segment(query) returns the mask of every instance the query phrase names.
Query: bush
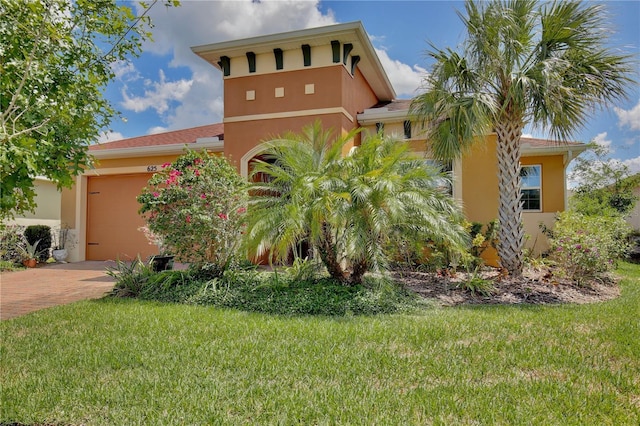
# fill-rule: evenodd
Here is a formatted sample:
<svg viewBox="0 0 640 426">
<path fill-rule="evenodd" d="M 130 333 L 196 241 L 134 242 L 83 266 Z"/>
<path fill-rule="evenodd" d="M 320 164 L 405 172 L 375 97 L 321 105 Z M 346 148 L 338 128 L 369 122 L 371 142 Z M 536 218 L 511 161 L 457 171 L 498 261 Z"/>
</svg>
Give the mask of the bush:
<svg viewBox="0 0 640 426">
<path fill-rule="evenodd" d="M 28 243 L 34 245 L 38 240 L 39 242 L 37 246 L 38 252 L 38 260 L 45 263 L 49 257 L 52 239 L 50 226 L 44 225 L 30 225 L 24 230 L 24 235 Z"/>
<path fill-rule="evenodd" d="M 233 166 L 223 157 L 188 151 L 172 163 L 165 163 L 161 172 L 154 174 L 138 199 L 141 205 L 140 213 L 144 214 L 151 232 L 162 239 L 162 243 L 181 261 L 190 263 L 199 268 L 206 265 L 214 276 L 220 276 L 239 255 L 240 238 L 246 210 L 246 185 Z"/>
<path fill-rule="evenodd" d="M 593 278 L 614 268 L 617 261 L 624 256 L 629 247 L 626 237 L 630 231 L 629 227 L 621 217 L 606 217 L 584 216 L 578 213 L 568 211 L 559 214 L 558 219 L 553 230 L 549 232 L 551 249 L 550 256 L 561 269 L 565 276 L 578 282 Z"/>
<path fill-rule="evenodd" d="M 121 297 L 135 297 L 139 296 L 149 279 L 154 273 L 153 269 L 150 264 L 143 263 L 139 257 L 135 260 L 131 262 L 127 261 L 116 260 L 116 267 L 108 267 L 106 273 L 110 276 L 116 278 L 116 283 L 110 295 Z"/>
<path fill-rule="evenodd" d="M 14 263 L 19 263 L 22 259 L 22 253 L 20 248 L 24 245 L 25 240 L 23 227 L 16 225 L 9 225 L 7 226 L 0 226 L 0 260 L 5 262 Z"/>
</svg>

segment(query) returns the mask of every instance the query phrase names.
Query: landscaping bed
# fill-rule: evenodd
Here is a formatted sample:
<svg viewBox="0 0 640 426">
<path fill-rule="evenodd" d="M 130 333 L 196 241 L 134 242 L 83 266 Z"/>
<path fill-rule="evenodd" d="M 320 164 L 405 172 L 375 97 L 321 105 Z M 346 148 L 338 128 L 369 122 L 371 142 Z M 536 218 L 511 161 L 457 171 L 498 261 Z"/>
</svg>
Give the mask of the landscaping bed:
<svg viewBox="0 0 640 426">
<path fill-rule="evenodd" d="M 525 270 L 522 277 L 516 278 L 501 275 L 499 269 L 487 268 L 480 273 L 457 273 L 453 275 L 434 272 L 393 272 L 393 280 L 402 283 L 405 288 L 425 298 L 437 301 L 442 306 L 453 306 L 465 304 L 546 304 L 569 303 L 580 304 L 598 302 L 613 299 L 620 295 L 620 290 L 616 280 L 611 276 L 606 276 L 600 279 L 595 279 L 579 284 L 570 280 L 557 277 L 550 268 L 535 269 L 529 268 Z M 475 279 L 483 280 L 490 284 L 490 290 L 484 291 L 473 291 L 465 288 L 465 284 Z"/>
</svg>

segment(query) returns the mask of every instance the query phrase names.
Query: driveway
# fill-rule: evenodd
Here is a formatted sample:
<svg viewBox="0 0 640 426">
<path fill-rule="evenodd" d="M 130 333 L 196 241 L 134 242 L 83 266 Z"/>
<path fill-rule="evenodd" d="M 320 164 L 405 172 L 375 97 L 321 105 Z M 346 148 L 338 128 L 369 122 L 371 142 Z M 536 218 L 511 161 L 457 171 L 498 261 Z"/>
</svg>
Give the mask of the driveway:
<svg viewBox="0 0 640 426">
<path fill-rule="evenodd" d="M 100 298 L 113 288 L 114 280 L 105 273 L 107 266 L 112 266 L 115 262 L 93 261 L 72 263 L 43 265 L 36 268 L 13 272 L 0 272 L 0 319 L 3 320 L 19 316 L 42 309 L 83 300 Z"/>
</svg>

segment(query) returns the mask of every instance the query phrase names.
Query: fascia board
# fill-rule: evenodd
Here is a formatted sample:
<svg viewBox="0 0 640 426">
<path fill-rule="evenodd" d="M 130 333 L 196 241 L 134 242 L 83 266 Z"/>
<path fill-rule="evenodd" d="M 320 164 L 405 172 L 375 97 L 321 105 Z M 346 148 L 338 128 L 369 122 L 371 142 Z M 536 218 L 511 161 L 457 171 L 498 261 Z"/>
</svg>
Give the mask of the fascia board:
<svg viewBox="0 0 640 426">
<path fill-rule="evenodd" d="M 219 152 L 223 150 L 224 146 L 224 141 L 214 141 L 216 142 L 177 144 L 162 145 L 139 147 L 124 148 L 103 150 L 89 151 L 90 155 L 97 159 L 115 159 L 165 155 L 182 154 L 186 148 L 194 150 L 199 150 L 204 149 L 215 152 Z"/>
<path fill-rule="evenodd" d="M 539 147 L 539 148 L 523 146 L 521 148 L 521 155 L 525 156 L 550 155 L 555 155 L 570 152 L 577 154 L 579 154 L 587 150 L 587 145 L 574 145 L 564 144 L 564 145 L 560 143 L 560 145 L 549 147 Z"/>
<path fill-rule="evenodd" d="M 408 119 L 408 111 L 404 110 L 398 111 L 371 112 L 362 113 L 357 115 L 357 119 L 359 124 L 364 125 L 374 124 L 378 122 L 392 122 L 397 121 L 404 120 Z"/>
</svg>

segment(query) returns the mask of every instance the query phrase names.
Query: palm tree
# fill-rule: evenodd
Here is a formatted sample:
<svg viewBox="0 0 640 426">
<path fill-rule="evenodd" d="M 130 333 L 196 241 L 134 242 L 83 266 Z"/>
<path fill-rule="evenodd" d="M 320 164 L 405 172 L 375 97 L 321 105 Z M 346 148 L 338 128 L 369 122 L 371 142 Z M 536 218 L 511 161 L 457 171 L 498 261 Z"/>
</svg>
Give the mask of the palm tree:
<svg viewBox="0 0 640 426">
<path fill-rule="evenodd" d="M 632 69 L 630 57 L 607 48 L 608 34 L 604 19 L 604 5 L 571 1 L 561 1 L 539 5 L 533 0 L 495 1 L 488 2 L 466 2 L 466 17 L 459 13 L 468 33 L 460 53 L 450 49 L 440 50 L 433 47 L 429 55 L 436 61 L 424 82 L 427 91 L 413 99 L 411 108 L 414 118 L 426 128 L 436 158 L 449 159 L 462 155 L 472 143 L 492 132 L 496 132 L 499 173 L 499 213 L 500 231 L 498 252 L 503 266 L 515 277 L 522 273 L 522 251 L 524 240 L 520 194 L 520 137 L 525 126 L 530 125 L 549 132 L 554 139 L 565 140 L 584 124 L 597 107 L 604 107 L 626 96 L 626 91 L 633 81 L 630 76 Z"/>
<path fill-rule="evenodd" d="M 267 253 L 279 260 L 287 258 L 300 242 L 305 241 L 317 253 L 332 277 L 346 284 L 359 284 L 367 271 L 384 271 L 387 264 L 386 244 L 396 231 L 406 232 L 436 241 L 447 241 L 454 247 L 463 247 L 466 242 L 460 209 L 442 188 L 442 174 L 431 169 L 422 160 L 408 155 L 408 145 L 380 135 L 366 137 L 361 146 L 343 158 L 343 149 L 358 131 L 353 131 L 332 141 L 332 131 L 323 131 L 320 122 L 306 128 L 300 134 L 289 133 L 267 143 L 266 157 L 270 161 L 256 161 L 252 176 L 268 177 L 251 185 L 247 239 L 251 251 L 259 255 Z"/>
</svg>

